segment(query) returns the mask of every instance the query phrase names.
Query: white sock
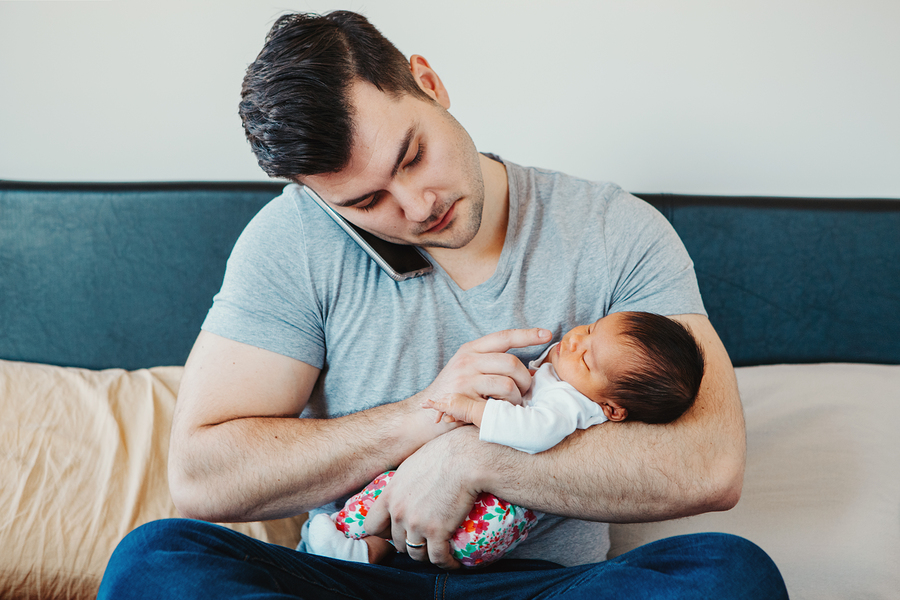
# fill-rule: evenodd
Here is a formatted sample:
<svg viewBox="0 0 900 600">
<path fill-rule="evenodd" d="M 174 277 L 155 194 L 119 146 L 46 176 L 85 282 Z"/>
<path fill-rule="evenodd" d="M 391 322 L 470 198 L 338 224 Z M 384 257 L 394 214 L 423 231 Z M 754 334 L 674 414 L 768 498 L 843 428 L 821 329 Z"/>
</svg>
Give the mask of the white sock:
<svg viewBox="0 0 900 600">
<path fill-rule="evenodd" d="M 356 562 L 368 563 L 368 545 L 361 539 L 347 538 L 337 527 L 328 515 L 321 512 L 310 521 L 306 543 L 307 547 L 311 553 L 321 556 Z"/>
</svg>

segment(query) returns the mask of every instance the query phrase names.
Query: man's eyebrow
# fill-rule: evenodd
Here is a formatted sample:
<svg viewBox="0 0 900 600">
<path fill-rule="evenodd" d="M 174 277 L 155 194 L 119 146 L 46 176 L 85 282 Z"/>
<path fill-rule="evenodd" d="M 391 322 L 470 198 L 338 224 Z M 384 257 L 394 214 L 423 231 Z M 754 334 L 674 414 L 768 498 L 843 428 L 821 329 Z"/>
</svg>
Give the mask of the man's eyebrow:
<svg viewBox="0 0 900 600">
<path fill-rule="evenodd" d="M 399 145 L 397 155 L 390 177 L 393 178 L 397 173 L 408 151 L 417 128 L 415 123 L 407 130 L 405 137 Z M 333 202 L 336 206 L 343 207 L 351 207 L 361 203 L 377 192 L 370 192 L 351 200 L 339 202 Z"/>
</svg>

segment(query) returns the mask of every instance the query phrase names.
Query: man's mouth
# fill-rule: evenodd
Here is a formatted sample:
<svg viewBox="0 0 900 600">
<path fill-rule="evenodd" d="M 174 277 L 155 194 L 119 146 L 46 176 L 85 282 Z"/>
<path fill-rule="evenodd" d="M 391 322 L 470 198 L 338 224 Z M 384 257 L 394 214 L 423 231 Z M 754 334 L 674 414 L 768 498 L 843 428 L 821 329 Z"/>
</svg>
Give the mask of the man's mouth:
<svg viewBox="0 0 900 600">
<path fill-rule="evenodd" d="M 455 201 L 443 216 L 437 223 L 427 230 L 422 233 L 427 234 L 433 234 L 438 233 L 442 230 L 449 224 L 453 217 L 455 213 L 455 208 L 456 204 Z"/>
</svg>

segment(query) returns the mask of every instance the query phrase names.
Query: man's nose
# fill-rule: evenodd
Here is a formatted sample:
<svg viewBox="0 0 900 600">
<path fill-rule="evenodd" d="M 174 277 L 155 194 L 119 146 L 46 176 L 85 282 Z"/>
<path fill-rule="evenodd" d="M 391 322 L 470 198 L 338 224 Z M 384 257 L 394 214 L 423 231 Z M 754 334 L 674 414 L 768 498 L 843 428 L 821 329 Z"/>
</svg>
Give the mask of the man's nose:
<svg viewBox="0 0 900 600">
<path fill-rule="evenodd" d="M 407 220 L 414 222 L 420 223 L 428 220 L 432 215 L 437 197 L 435 193 L 431 191 L 413 188 L 406 188 L 397 192 L 395 196 Z"/>
</svg>

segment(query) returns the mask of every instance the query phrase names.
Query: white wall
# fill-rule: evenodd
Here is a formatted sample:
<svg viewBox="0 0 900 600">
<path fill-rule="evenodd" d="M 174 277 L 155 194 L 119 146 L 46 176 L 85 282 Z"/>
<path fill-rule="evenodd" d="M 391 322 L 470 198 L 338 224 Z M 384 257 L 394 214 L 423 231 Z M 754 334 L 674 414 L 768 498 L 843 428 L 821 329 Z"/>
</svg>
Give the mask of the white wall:
<svg viewBox="0 0 900 600">
<path fill-rule="evenodd" d="M 342 3 L 296 0 L 279 4 L 257 0 L 133 0 L 46 2 L 0 2 L 0 178 L 34 180 L 264 180 L 243 138 L 236 110 L 243 71 L 259 50 L 273 19 L 286 10 L 326 11 L 339 6 L 364 12 L 405 53 L 424 54 L 449 88 L 453 112 L 483 150 L 496 152 L 519 163 L 559 169 L 589 178 L 613 180 L 634 191 L 819 196 L 900 197 L 900 6 L 896 0 L 453 0 L 354 0 Z"/>
</svg>

